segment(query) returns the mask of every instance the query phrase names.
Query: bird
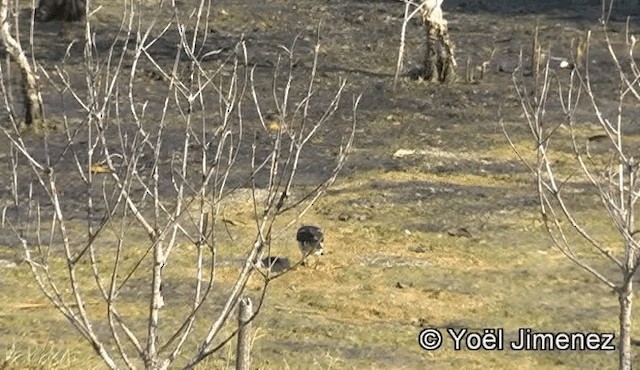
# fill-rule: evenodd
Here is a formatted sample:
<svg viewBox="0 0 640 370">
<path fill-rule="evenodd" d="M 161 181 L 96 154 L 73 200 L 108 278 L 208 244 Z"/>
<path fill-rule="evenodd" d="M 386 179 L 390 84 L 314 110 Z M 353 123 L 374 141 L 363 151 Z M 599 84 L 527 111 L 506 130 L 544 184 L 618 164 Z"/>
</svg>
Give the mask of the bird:
<svg viewBox="0 0 640 370">
<path fill-rule="evenodd" d="M 323 232 L 318 226 L 306 225 L 301 227 L 297 230 L 296 237 L 302 256 L 302 265 L 305 265 L 305 259 L 310 255 L 314 255 L 319 256 L 324 254 L 323 244 L 324 238 Z"/>
</svg>

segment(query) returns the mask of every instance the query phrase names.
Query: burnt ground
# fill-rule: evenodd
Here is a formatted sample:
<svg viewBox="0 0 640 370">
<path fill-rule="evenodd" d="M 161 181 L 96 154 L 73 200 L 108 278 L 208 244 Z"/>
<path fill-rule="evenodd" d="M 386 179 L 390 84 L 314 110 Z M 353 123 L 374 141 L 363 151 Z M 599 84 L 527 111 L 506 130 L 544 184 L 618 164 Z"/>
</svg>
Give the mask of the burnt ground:
<svg viewBox="0 0 640 370">
<path fill-rule="evenodd" d="M 592 278 L 569 263 L 552 246 L 541 225 L 532 178 L 510 148 L 499 124 L 500 119 L 527 155 L 534 153 L 512 80 L 521 53 L 528 64 L 534 28 L 539 23 L 541 45 L 555 58 L 571 59 L 572 43 L 591 29 L 594 35 L 589 62 L 592 81 L 599 94 L 606 114 L 614 113 L 617 79 L 602 40 L 600 1 L 445 1 L 444 8 L 456 49 L 459 81 L 444 85 L 430 84 L 412 77 L 420 66 L 423 30 L 417 19 L 408 24 L 406 66 L 396 87 L 393 83 L 404 5 L 396 1 L 272 1 L 215 1 L 204 49 L 220 51 L 203 61 L 203 68 L 215 69 L 234 56 L 239 39 L 246 41 L 249 66 L 255 67 L 256 88 L 266 111 L 275 107 L 270 95 L 273 72 L 284 49 L 295 43 L 294 90 L 300 95 L 311 70 L 316 32 L 320 28 L 320 48 L 313 115 L 319 116 L 343 78 L 348 80 L 343 100 L 331 124 L 323 129 L 304 154 L 296 184 L 301 189 L 326 177 L 335 157 L 336 146 L 349 129 L 352 96 L 363 94 L 358 108 L 356 144 L 337 183 L 303 221 L 324 226 L 329 253 L 318 270 L 298 270 L 275 282 L 259 320 L 254 362 L 260 368 L 354 368 L 495 367 L 540 368 L 611 367 L 617 362 L 614 352 L 454 352 L 446 342 L 443 350 L 430 352 L 419 349 L 415 339 L 421 327 L 504 328 L 510 339 L 520 327 L 544 331 L 616 332 L 616 299 Z M 48 308 L 28 310 L 18 308 L 23 301 L 43 302 L 33 283 L 28 283 L 25 263 L 15 269 L 1 269 L 3 298 L 12 304 L 2 308 L 0 342 L 4 347 L 71 349 L 61 366 L 73 367 L 88 357 L 100 364 Z M 82 41 L 70 47 L 50 40 L 82 40 L 84 31 L 54 22 L 36 25 L 33 53 L 47 71 L 64 64 L 75 87 L 84 84 Z M 576 181 L 570 204 L 605 242 L 619 245 L 595 196 L 584 182 Z M 148 122 L 158 122 L 167 84 L 149 62 L 141 62 L 135 82 L 136 95 L 148 101 Z M 615 50 L 623 54 L 626 18 L 632 35 L 640 29 L 640 6 L 627 1 L 615 8 L 607 25 Z M 63 113 L 79 123 L 82 109 L 66 95 L 57 94 L 51 84 L 44 84 L 45 109 L 51 125 L 60 127 Z M 103 8 L 94 15 L 97 51 L 103 56 L 118 29 L 120 8 L 102 3 Z M 178 35 L 174 26 L 148 51 L 164 68 L 173 65 Z M 81 219 L 82 198 L 75 195 L 83 191 L 72 175 L 61 177 L 66 211 Z M 576 116 L 584 136 L 598 133 L 592 110 L 584 103 Z M 6 229 L 0 230 L 1 256 L 19 262 L 14 236 Z M 632 144 L 638 141 L 638 102 L 629 104 L 625 132 Z M 182 128 L 168 126 L 164 159 L 181 149 Z M 231 184 L 243 186 L 251 134 L 246 136 L 247 146 Z M 249 133 L 259 130 L 254 109 L 248 96 L 245 114 Z M 183 288 L 193 284 L 177 275 L 168 288 L 178 299 Z M 62 130 L 51 132 L 52 151 L 61 153 L 65 145 Z M 68 154 L 58 159 L 57 170 L 61 175 L 74 172 Z M 549 101 L 549 119 L 559 121 L 564 117 L 556 100 Z M 10 202 L 9 175 L 0 179 L 0 198 Z M 179 13 L 185 20 L 193 1 L 177 2 Z M 221 366 L 228 356 L 226 350 L 211 359 L 211 366 Z M 295 246 L 281 241 L 282 254 L 295 257 Z M 570 169 L 568 145 L 558 163 Z M 555 69 L 558 80 L 567 81 L 569 70 Z M 251 217 L 239 207 L 235 217 L 246 222 Z M 142 10 L 153 14 L 156 5 L 144 1 Z M 601 261 L 595 263 L 614 277 L 615 271 Z M 171 185 L 167 182 L 164 196 L 172 196 Z M 160 19 L 167 19 L 172 13 L 166 8 Z M 401 149 L 410 151 L 404 156 L 393 156 Z M 32 136 L 33 145 L 40 145 L 39 136 Z M 486 72 L 480 76 L 480 67 L 486 62 Z M 198 166 L 197 157 L 189 165 Z"/>
</svg>

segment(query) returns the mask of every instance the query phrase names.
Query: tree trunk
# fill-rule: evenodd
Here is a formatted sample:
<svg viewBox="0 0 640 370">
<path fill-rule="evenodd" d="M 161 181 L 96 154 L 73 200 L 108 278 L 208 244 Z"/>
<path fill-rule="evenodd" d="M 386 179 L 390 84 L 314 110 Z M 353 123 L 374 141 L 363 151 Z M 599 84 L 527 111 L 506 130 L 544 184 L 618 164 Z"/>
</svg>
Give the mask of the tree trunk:
<svg viewBox="0 0 640 370">
<path fill-rule="evenodd" d="M 619 319 L 620 326 L 619 349 L 619 370 L 631 370 L 632 368 L 631 334 L 632 312 L 633 291 L 632 288 L 632 276 L 625 276 L 625 279 L 619 293 L 620 316 Z"/>
<path fill-rule="evenodd" d="M 253 314 L 253 310 L 252 301 L 248 298 L 244 298 L 239 301 L 238 326 L 237 348 L 236 357 L 236 370 L 249 370 L 251 363 L 251 325 L 250 320 Z"/>
<path fill-rule="evenodd" d="M 22 78 L 23 98 L 25 110 L 25 122 L 28 126 L 36 122 L 36 128 L 40 128 L 43 126 L 42 117 L 43 115 L 42 104 L 38 90 L 36 77 L 18 41 L 11 35 L 9 26 L 8 15 L 8 0 L 0 0 L 0 39 L 4 47 L 12 58 L 17 64 L 21 72 Z"/>
<path fill-rule="evenodd" d="M 454 56 L 454 47 L 449 37 L 447 21 L 444 19 L 441 7 L 443 0 L 425 0 L 422 12 L 422 17 L 426 33 L 426 46 L 424 68 L 424 73 L 423 77 L 427 80 L 433 82 L 446 82 L 452 80 L 455 76 L 455 70 L 456 62 Z"/>
</svg>

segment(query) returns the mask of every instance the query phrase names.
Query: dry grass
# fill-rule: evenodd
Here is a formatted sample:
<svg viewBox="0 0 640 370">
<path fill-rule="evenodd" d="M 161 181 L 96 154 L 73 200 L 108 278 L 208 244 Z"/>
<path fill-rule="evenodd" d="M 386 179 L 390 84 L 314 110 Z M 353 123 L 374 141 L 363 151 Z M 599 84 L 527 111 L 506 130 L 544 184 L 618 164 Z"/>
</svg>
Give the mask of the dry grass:
<svg viewBox="0 0 640 370">
<path fill-rule="evenodd" d="M 610 332 L 615 330 L 615 300 L 590 278 L 569 264 L 557 251 L 549 248 L 541 228 L 528 225 L 527 233 L 517 229 L 528 223 L 525 218 L 510 218 L 501 231 L 487 230 L 474 239 L 454 238 L 443 232 L 403 232 L 403 222 L 415 216 L 409 203 L 385 208 L 372 219 L 341 221 L 335 217 L 335 212 L 356 199 L 362 200 L 376 195 L 368 185 L 377 175 L 368 173 L 337 186 L 336 191 L 321 201 L 304 221 L 321 225 L 327 230 L 327 254 L 316 269 L 302 267 L 273 283 L 257 325 L 254 360 L 260 368 L 305 368 L 310 365 L 319 368 L 356 368 L 373 366 L 380 368 L 412 368 L 420 364 L 439 366 L 539 368 L 553 366 L 572 367 L 587 360 L 602 367 L 613 366 L 615 357 L 604 353 L 574 353 L 570 354 L 525 352 L 454 352 L 449 345 L 441 351 L 428 352 L 417 347 L 416 336 L 421 327 L 465 327 L 477 330 L 487 327 L 504 327 L 509 336 L 521 327 L 531 327 L 537 330 L 590 330 Z M 26 265 L 20 264 L 17 268 L 1 270 L 3 310 L 0 319 L 4 331 L 0 344 L 6 348 L 19 344 L 8 352 L 11 364 L 42 364 L 43 358 L 29 353 L 48 353 L 53 367 L 72 368 L 90 359 L 90 363 L 100 364 L 86 344 L 81 342 L 61 317 L 48 307 L 31 282 Z M 487 178 L 389 173 L 385 181 L 401 184 L 410 179 L 436 180 L 444 184 L 487 185 L 505 188 L 508 182 Z M 175 252 L 166 276 L 168 283 L 187 288 L 196 271 L 190 264 L 193 248 L 186 245 Z M 239 204 L 232 216 L 239 224 L 232 230 L 236 242 L 222 248 L 230 259 L 237 257 L 248 235 L 241 224 L 250 224 L 250 210 Z M 297 249 L 292 237 L 274 242 L 272 254 L 297 258 Z M 218 281 L 222 287 L 233 280 L 239 266 L 231 264 L 217 270 Z M 178 312 L 183 294 L 167 295 L 166 319 L 171 323 L 172 312 Z M 234 355 L 230 348 L 209 360 L 203 367 L 222 366 Z M 147 311 L 139 309 L 133 294 L 127 314 L 142 319 Z M 101 305 L 89 308 L 98 318 L 103 311 Z M 259 280 L 249 284 L 249 296 L 259 287 Z M 414 246 L 422 246 L 424 253 L 414 252 Z M 15 253 L 6 248 L 1 252 L 5 255 Z M 360 192 L 348 192 L 348 188 L 360 188 Z M 326 215 L 325 209 L 335 210 Z"/>
</svg>

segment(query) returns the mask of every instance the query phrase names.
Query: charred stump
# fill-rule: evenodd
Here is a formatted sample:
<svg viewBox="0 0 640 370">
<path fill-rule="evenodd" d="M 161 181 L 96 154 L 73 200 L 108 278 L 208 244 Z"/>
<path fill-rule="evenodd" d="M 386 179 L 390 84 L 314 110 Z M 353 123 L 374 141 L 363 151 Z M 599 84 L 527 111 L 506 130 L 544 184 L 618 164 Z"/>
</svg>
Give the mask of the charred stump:
<svg viewBox="0 0 640 370">
<path fill-rule="evenodd" d="M 455 71 L 456 63 L 454 55 L 454 46 L 450 39 L 448 29 L 448 23 L 444 18 L 441 6 L 443 0 L 425 0 L 422 9 L 422 18 L 426 33 L 426 45 L 423 76 L 426 80 L 434 82 L 446 82 L 452 80 L 455 76 Z"/>
<path fill-rule="evenodd" d="M 43 108 L 37 84 L 37 78 L 19 42 L 12 35 L 10 29 L 11 22 L 8 21 L 8 0 L 0 0 L 0 39 L 7 52 L 16 63 L 21 72 L 22 80 L 23 98 L 25 110 L 25 124 L 30 125 L 36 122 L 36 128 L 42 127 Z"/>
</svg>

